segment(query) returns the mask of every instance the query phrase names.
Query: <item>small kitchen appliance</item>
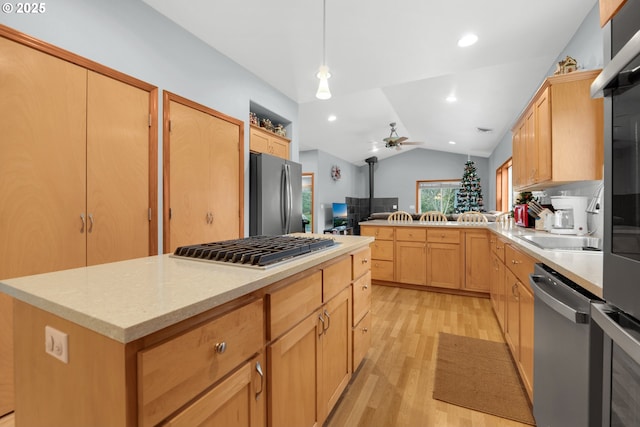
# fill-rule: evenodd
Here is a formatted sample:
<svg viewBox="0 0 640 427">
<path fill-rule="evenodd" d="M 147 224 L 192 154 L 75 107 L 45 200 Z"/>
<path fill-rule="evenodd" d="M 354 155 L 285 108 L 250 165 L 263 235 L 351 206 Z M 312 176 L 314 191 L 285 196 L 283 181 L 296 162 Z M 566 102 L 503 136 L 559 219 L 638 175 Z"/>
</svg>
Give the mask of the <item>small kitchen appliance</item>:
<svg viewBox="0 0 640 427">
<path fill-rule="evenodd" d="M 546 227 L 549 232 L 556 234 L 562 234 L 583 235 L 588 233 L 587 228 L 587 213 L 586 213 L 588 198 L 581 196 L 551 196 L 551 202 L 555 210 L 553 217 L 547 215 L 546 220 L 552 219 L 551 224 Z"/>
</svg>

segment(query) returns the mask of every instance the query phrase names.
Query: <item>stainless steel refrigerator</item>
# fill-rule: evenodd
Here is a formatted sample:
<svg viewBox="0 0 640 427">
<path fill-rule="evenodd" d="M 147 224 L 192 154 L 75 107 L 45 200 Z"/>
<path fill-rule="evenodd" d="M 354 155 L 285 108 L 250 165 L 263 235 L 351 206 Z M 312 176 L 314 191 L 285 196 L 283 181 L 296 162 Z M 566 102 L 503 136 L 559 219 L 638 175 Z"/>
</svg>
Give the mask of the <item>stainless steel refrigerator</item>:
<svg viewBox="0 0 640 427">
<path fill-rule="evenodd" d="M 250 153 L 250 235 L 278 235 L 296 232 L 303 232 L 302 211 L 302 166 L 297 163 L 269 155 Z"/>
</svg>

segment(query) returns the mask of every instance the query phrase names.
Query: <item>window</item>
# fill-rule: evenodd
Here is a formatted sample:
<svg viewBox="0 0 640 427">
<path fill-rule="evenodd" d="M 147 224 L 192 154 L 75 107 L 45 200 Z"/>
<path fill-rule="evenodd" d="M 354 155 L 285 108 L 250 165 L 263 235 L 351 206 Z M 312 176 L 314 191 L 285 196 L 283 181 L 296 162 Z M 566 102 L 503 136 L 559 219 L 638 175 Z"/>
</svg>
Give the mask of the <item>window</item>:
<svg viewBox="0 0 640 427">
<path fill-rule="evenodd" d="M 501 211 L 511 211 L 513 204 L 512 172 L 512 159 L 510 158 L 496 170 L 496 210 Z"/>
<path fill-rule="evenodd" d="M 439 211 L 445 214 L 450 214 L 454 212 L 456 201 L 456 196 L 462 183 L 458 180 L 419 181 L 416 182 L 416 205 L 419 213 L 423 213 L 429 211 Z"/>
<path fill-rule="evenodd" d="M 314 181 L 314 173 L 302 173 L 302 205 L 303 222 L 306 217 L 305 226 L 304 224 L 305 230 L 304 231 L 308 233 L 312 233 L 314 229 L 313 226 L 313 203 Z"/>
</svg>

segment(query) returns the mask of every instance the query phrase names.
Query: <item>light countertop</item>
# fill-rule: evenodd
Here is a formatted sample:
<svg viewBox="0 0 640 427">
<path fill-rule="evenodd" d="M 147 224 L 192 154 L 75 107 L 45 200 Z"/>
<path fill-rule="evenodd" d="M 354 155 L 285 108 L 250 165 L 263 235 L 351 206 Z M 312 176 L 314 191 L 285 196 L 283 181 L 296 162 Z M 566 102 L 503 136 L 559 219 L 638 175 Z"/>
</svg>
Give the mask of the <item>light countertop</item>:
<svg viewBox="0 0 640 427">
<path fill-rule="evenodd" d="M 363 248 L 373 241 L 372 237 L 331 235 L 339 244 L 331 248 L 312 253 L 266 269 L 260 269 L 175 258 L 167 254 L 0 281 L 0 291 L 20 300 L 123 343 L 127 343 L 189 318 L 341 255 Z"/>
<path fill-rule="evenodd" d="M 542 249 L 519 238 L 517 236 L 538 234 L 549 235 L 544 231 L 536 231 L 530 228 L 524 228 L 512 225 L 504 225 L 496 223 L 480 224 L 468 224 L 456 222 L 434 222 L 390 223 L 385 220 L 373 220 L 359 223 L 361 226 L 424 227 L 444 227 L 468 229 L 486 228 L 504 238 L 529 255 L 537 259 L 575 282 L 587 290 L 600 297 L 603 295 L 603 252 L 581 251 L 555 250 Z"/>
</svg>

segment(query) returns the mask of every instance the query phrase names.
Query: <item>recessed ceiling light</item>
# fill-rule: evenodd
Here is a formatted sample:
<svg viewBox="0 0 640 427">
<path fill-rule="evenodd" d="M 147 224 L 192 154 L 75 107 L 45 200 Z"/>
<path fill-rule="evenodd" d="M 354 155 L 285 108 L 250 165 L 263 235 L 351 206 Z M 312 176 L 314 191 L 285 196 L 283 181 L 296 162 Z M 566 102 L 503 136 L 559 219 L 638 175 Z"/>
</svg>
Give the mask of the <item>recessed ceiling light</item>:
<svg viewBox="0 0 640 427">
<path fill-rule="evenodd" d="M 328 115 L 328 121 L 331 122 L 338 120 L 336 119 L 338 118 L 334 115 L 330 115 L 329 117 Z"/>
<path fill-rule="evenodd" d="M 369 151 L 374 152 L 380 151 L 379 150 L 379 148 L 378 147 L 374 147 Z"/>
<path fill-rule="evenodd" d="M 447 102 L 452 103 L 457 101 L 457 99 L 455 95 L 449 95 L 446 99 Z"/>
<path fill-rule="evenodd" d="M 455 145 L 457 143 L 454 141 L 449 141 L 448 143 L 452 145 Z"/>
<path fill-rule="evenodd" d="M 478 39 L 477 35 L 471 33 L 463 35 L 460 39 L 459 38 L 458 43 L 457 43 L 459 47 L 466 47 L 470 46 L 474 44 L 478 41 Z"/>
</svg>

